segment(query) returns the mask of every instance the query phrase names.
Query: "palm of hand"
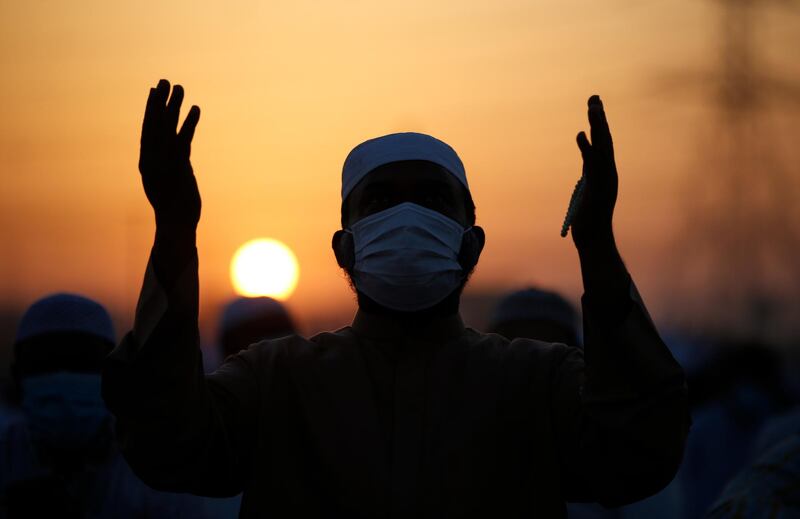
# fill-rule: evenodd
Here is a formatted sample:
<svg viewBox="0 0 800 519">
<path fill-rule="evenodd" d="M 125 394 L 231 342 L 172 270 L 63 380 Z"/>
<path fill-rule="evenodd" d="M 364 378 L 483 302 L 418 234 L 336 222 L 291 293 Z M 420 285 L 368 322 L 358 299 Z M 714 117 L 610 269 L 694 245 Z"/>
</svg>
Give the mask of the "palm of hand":
<svg viewBox="0 0 800 519">
<path fill-rule="evenodd" d="M 201 205 L 200 197 L 190 160 L 191 144 L 200 113 L 198 106 L 192 106 L 180 130 L 176 132 L 183 95 L 183 88 L 177 84 L 173 89 L 172 96 L 169 98 L 170 86 L 166 80 L 161 80 L 156 88 L 151 88 L 146 107 L 142 129 L 139 167 L 146 196 L 155 212 L 157 224 L 195 228 L 199 220 Z"/>
<path fill-rule="evenodd" d="M 618 178 L 611 136 L 602 103 L 598 96 L 591 96 L 588 102 L 588 114 L 591 130 L 591 144 L 584 132 L 580 132 L 576 138 L 583 158 L 583 177 L 585 184 L 581 198 L 572 223 L 572 234 L 574 242 L 579 248 L 592 245 L 598 241 L 613 239 L 612 220 L 618 189 Z"/>
</svg>

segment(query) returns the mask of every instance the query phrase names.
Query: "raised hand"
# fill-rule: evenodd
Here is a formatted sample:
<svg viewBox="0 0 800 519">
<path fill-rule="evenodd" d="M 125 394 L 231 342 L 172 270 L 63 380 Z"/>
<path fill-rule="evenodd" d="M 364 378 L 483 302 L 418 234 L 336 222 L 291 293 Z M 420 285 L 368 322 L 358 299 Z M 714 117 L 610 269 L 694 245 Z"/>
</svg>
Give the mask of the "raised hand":
<svg viewBox="0 0 800 519">
<path fill-rule="evenodd" d="M 200 218 L 201 200 L 190 160 L 191 143 L 200 115 L 199 106 L 192 106 L 178 132 L 177 126 L 184 93 L 181 85 L 175 85 L 170 96 L 170 83 L 162 79 L 155 88 L 151 88 L 147 102 L 142 129 L 139 168 L 146 195 L 155 213 L 157 226 L 184 229 L 194 231 Z"/>
<path fill-rule="evenodd" d="M 579 249 L 597 244 L 613 243 L 612 220 L 618 189 L 618 177 L 615 163 L 612 139 L 602 102 L 596 94 L 588 99 L 588 115 L 591 131 L 591 144 L 582 130 L 577 136 L 577 143 L 583 157 L 583 192 L 578 204 L 572 224 L 572 234 L 574 242 Z"/>
</svg>

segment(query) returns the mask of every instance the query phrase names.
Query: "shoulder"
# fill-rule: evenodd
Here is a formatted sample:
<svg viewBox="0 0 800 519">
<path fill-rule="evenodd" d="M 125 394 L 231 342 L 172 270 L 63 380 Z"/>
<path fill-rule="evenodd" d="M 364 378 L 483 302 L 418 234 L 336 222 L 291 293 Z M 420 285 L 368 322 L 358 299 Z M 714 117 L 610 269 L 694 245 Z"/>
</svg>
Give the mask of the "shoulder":
<svg viewBox="0 0 800 519">
<path fill-rule="evenodd" d="M 464 336 L 468 348 L 487 351 L 498 355 L 532 359 L 542 362 L 560 363 L 566 360 L 582 360 L 583 354 L 581 349 L 560 343 L 551 343 L 534 339 L 523 338 L 509 339 L 501 335 L 493 333 L 483 333 L 467 327 Z"/>
<path fill-rule="evenodd" d="M 254 344 L 235 357 L 241 357 L 243 361 L 252 364 L 294 363 L 335 353 L 352 346 L 355 342 L 352 330 L 348 327 L 336 331 L 320 333 L 310 338 L 306 338 L 296 334 L 289 335 L 279 338 L 264 340 Z"/>
<path fill-rule="evenodd" d="M 583 352 L 578 348 L 559 343 L 551 343 L 533 339 L 520 338 L 511 340 L 503 336 L 492 333 L 482 333 L 468 328 L 464 335 L 464 350 L 473 363 L 481 364 L 483 371 L 494 365 L 509 377 L 520 377 L 527 380 L 547 384 L 556 382 L 566 376 L 579 375 L 583 370 Z"/>
</svg>

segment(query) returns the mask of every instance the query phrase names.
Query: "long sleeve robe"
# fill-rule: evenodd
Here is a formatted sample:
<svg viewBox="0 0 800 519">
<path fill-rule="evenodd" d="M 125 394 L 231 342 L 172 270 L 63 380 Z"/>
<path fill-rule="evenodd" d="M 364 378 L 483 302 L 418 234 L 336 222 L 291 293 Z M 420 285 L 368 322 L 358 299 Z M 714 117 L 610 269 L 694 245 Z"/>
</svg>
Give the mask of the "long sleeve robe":
<svg viewBox="0 0 800 519">
<path fill-rule="evenodd" d="M 197 325 L 198 285 L 196 251 L 192 251 L 177 275 L 159 275 L 156 247 L 148 266 L 133 329 L 107 359 L 103 375 L 103 396 L 116 418 L 123 453 L 139 477 L 156 489 L 225 497 L 243 492 L 241 517 L 337 517 L 362 518 L 437 517 L 565 517 L 565 501 L 596 501 L 613 507 L 655 494 L 671 480 L 680 462 L 689 422 L 684 375 L 658 335 L 629 277 L 623 300 L 610 302 L 583 296 L 585 350 L 524 339 L 512 340 L 466 328 L 457 314 L 416 329 L 359 310 L 351 326 L 307 339 L 296 336 L 261 342 L 231 358 L 213 374 L 203 375 Z"/>
</svg>

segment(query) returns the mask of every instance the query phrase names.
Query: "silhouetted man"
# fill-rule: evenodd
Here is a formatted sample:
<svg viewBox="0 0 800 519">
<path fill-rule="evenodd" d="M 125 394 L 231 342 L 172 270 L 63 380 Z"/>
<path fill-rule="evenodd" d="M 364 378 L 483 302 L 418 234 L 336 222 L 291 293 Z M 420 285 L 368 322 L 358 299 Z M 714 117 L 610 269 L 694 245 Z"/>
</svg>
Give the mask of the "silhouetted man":
<svg viewBox="0 0 800 519">
<path fill-rule="evenodd" d="M 498 302 L 487 327 L 488 332 L 500 334 L 512 340 L 516 338 L 531 338 L 546 342 L 554 342 L 579 347 L 579 317 L 572 305 L 558 293 L 531 287 L 508 294 Z"/>
<path fill-rule="evenodd" d="M 15 340 L 12 373 L 21 400 L 18 414 L 0 414 L 0 518 L 31 517 L 140 519 L 170 517 L 209 518 L 203 509 L 203 500 L 192 496 L 155 492 L 137 478 L 121 455 L 113 437 L 112 418 L 101 397 L 101 364 L 116 342 L 110 317 L 103 306 L 82 296 L 62 293 L 41 298 L 27 310 L 20 321 Z"/>
<path fill-rule="evenodd" d="M 221 355 L 224 359 L 245 349 L 251 344 L 267 339 L 272 339 L 294 334 L 296 330 L 294 323 L 288 311 L 282 303 L 270 297 L 239 297 L 229 303 L 224 309 L 220 323 L 220 331 L 219 336 Z"/>
<path fill-rule="evenodd" d="M 145 191 L 156 215 L 156 235 L 134 327 L 110 357 L 104 372 L 104 397 L 118 420 L 118 432 L 130 464 L 153 487 L 227 496 L 244 490 L 241 517 L 563 517 L 566 499 L 618 505 L 649 496 L 671 481 L 680 460 L 688 424 L 683 374 L 654 329 L 616 249 L 611 225 L 618 184 L 610 136 L 600 98 L 589 99 L 592 144 L 582 131 L 577 140 L 583 156 L 586 188 L 572 227 L 584 278 L 585 355 L 576 348 L 530 340 L 510 341 L 465 328 L 458 314 L 459 295 L 484 246 L 484 231 L 475 225 L 474 209 L 463 165 L 454 150 L 441 141 L 421 134 L 394 134 L 362 143 L 349 154 L 342 172 L 342 227 L 333 237 L 334 254 L 357 290 L 359 309 L 351 326 L 307 340 L 297 336 L 262 342 L 235 356 L 209 377 L 202 374 L 197 327 L 198 289 L 195 231 L 200 215 L 200 198 L 188 155 L 200 110 L 194 105 L 176 134 L 183 89 L 162 80 L 150 93 L 143 123 L 140 169 Z"/>
</svg>

